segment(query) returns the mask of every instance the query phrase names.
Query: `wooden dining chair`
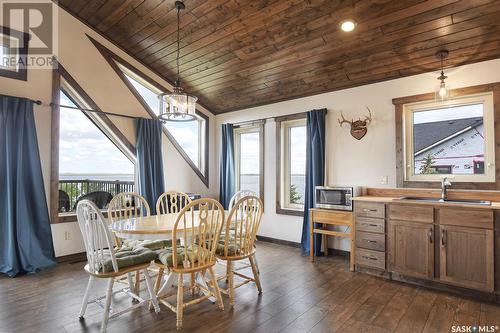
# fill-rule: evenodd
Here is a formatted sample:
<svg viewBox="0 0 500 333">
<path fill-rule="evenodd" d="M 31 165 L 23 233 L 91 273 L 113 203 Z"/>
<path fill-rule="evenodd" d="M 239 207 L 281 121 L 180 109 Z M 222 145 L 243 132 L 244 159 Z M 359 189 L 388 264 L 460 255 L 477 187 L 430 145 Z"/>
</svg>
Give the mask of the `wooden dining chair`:
<svg viewBox="0 0 500 333">
<path fill-rule="evenodd" d="M 234 205 L 237 201 L 244 197 L 249 196 L 254 196 L 258 197 L 257 193 L 253 192 L 255 191 L 247 190 L 240 190 L 233 195 L 229 203 L 229 205 L 228 209 L 230 210 Z"/>
<path fill-rule="evenodd" d="M 168 191 L 161 194 L 156 203 L 156 214 L 164 214 L 179 213 L 185 206 L 191 202 L 191 200 L 187 194 L 183 192 L 177 191 Z M 165 268 L 160 267 L 158 273 L 155 284 L 155 292 L 158 293 L 162 280 Z M 195 277 L 191 276 L 192 284 Z"/>
<path fill-rule="evenodd" d="M 177 274 L 177 301 L 176 305 L 171 304 L 165 299 L 171 295 L 158 296 L 160 302 L 177 314 L 177 329 L 181 329 L 183 320 L 184 309 L 191 305 L 197 304 L 212 297 L 216 298 L 219 308 L 224 309 L 223 303 L 213 267 L 216 263 L 215 253 L 224 221 L 224 209 L 220 203 L 213 199 L 203 198 L 191 202 L 180 211 L 173 228 L 172 236 L 174 241 L 171 248 L 166 250 L 159 254 L 160 267 L 169 270 L 171 274 Z M 184 302 L 184 274 L 199 274 L 203 280 L 208 271 L 211 288 L 197 282 L 186 290 L 197 288 L 203 292 L 203 296 Z"/>
<path fill-rule="evenodd" d="M 163 214 L 178 213 L 188 204 L 192 201 L 186 193 L 178 191 L 168 191 L 161 194 L 156 203 L 156 214 Z"/>
<path fill-rule="evenodd" d="M 229 295 L 231 305 L 234 305 L 234 290 L 239 287 L 252 281 L 255 282 L 257 288 L 260 294 L 262 290 L 259 276 L 259 272 L 255 263 L 255 257 L 256 249 L 254 244 L 263 213 L 263 205 L 261 200 L 255 196 L 247 196 L 237 200 L 229 213 L 219 243 L 216 253 L 217 259 L 227 262 L 227 276 L 219 278 L 218 280 L 225 278 L 229 284 L 227 289 L 220 289 L 223 293 Z M 248 258 L 253 273 L 253 277 L 248 276 L 234 270 L 234 262 L 246 259 Z M 234 274 L 245 280 L 235 287 L 234 281 Z"/>
<path fill-rule="evenodd" d="M 229 210 L 232 209 L 235 203 L 242 198 L 248 196 L 252 196 L 259 197 L 258 194 L 253 191 L 249 190 L 241 190 L 237 192 L 232 196 L 232 197 L 229 204 Z M 248 268 L 252 264 L 248 263 L 250 264 L 245 264 L 241 265 L 237 268 L 233 267 L 233 270 L 240 270 Z M 256 267 L 259 272 L 259 267 L 257 257 L 255 254 L 253 258 Z M 228 268 L 227 268 L 227 277 L 229 274 Z"/>
<path fill-rule="evenodd" d="M 160 311 L 149 273 L 148 268 L 151 263 L 156 257 L 156 253 L 150 249 L 142 248 L 124 251 L 119 250 L 115 251 L 113 244 L 113 238 L 108 228 L 100 211 L 95 204 L 88 200 L 81 200 L 77 206 L 77 219 L 84 241 L 88 262 L 85 266 L 85 271 L 90 275 L 79 315 L 80 319 L 83 319 L 88 304 L 93 303 L 101 304 L 101 300 L 105 297 L 104 312 L 101 327 L 101 332 L 105 332 L 107 325 L 109 319 L 131 310 L 143 304 L 148 301 L 153 304 L 154 309 L 157 313 Z M 149 295 L 149 300 L 142 299 L 138 293 L 134 293 L 131 289 L 126 288 L 113 292 L 113 286 L 116 279 L 131 272 L 138 272 L 142 271 L 144 275 Z M 111 297 L 118 292 L 124 292 L 139 302 L 125 310 L 115 312 L 110 316 Z M 89 294 L 95 278 L 99 278 L 108 279 L 106 295 L 89 301 Z"/>
<path fill-rule="evenodd" d="M 124 193 L 119 193 L 112 198 L 108 205 L 108 221 L 110 224 L 116 221 L 126 219 L 147 216 L 151 216 L 149 205 L 145 198 L 134 192 L 122 192 Z M 133 240 L 125 240 L 118 238 L 114 233 L 114 240 L 117 247 L 121 247 L 123 245 L 133 247 L 139 245 L 137 241 Z M 136 293 L 138 293 L 140 289 L 140 273 L 138 270 L 135 275 L 135 287 L 133 287 Z M 133 285 L 131 274 L 129 274 L 128 279 L 131 289 Z"/>
</svg>

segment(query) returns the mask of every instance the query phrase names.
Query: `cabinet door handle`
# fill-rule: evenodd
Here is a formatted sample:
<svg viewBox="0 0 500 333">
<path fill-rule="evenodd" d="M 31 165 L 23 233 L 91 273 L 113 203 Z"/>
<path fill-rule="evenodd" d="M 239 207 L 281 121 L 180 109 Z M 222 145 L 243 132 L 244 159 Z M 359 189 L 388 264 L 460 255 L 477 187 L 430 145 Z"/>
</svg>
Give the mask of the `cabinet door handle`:
<svg viewBox="0 0 500 333">
<path fill-rule="evenodd" d="M 445 230 L 442 229 L 441 232 L 441 244 L 442 246 L 446 246 L 446 242 L 445 238 L 446 234 Z"/>
<path fill-rule="evenodd" d="M 433 231 L 432 227 L 429 231 L 428 236 L 429 234 L 429 241 L 432 245 L 433 241 Z"/>
</svg>

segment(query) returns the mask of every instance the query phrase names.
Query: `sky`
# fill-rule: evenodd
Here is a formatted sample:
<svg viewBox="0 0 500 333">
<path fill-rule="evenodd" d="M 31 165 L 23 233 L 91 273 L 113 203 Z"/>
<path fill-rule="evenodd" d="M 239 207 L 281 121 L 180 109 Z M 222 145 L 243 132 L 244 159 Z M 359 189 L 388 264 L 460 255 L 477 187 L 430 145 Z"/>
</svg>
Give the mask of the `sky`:
<svg viewBox="0 0 500 333">
<path fill-rule="evenodd" d="M 474 105 L 454 106 L 448 107 L 440 109 L 433 109 L 431 110 L 414 112 L 414 124 L 426 123 L 433 122 L 456 119 L 460 119 L 478 117 L 483 117 L 483 104 L 472 104 Z"/>
<path fill-rule="evenodd" d="M 64 174 L 68 173 L 81 174 L 134 174 L 134 165 L 94 124 L 90 119 L 79 110 L 69 109 L 61 107 L 60 118 L 60 134 L 59 173 Z M 76 106 L 61 92 L 60 105 Z"/>
<path fill-rule="evenodd" d="M 290 170 L 292 174 L 305 174 L 306 166 L 306 126 L 301 126 L 299 127 L 291 127 L 290 132 L 291 148 L 290 150 L 291 166 Z"/>
<path fill-rule="evenodd" d="M 241 149 L 240 156 L 241 154 L 240 167 L 240 174 L 259 174 L 260 159 L 260 155 L 259 153 L 260 149 L 259 142 L 259 132 L 253 132 L 251 133 L 242 133 L 240 137 L 241 143 Z"/>
</svg>

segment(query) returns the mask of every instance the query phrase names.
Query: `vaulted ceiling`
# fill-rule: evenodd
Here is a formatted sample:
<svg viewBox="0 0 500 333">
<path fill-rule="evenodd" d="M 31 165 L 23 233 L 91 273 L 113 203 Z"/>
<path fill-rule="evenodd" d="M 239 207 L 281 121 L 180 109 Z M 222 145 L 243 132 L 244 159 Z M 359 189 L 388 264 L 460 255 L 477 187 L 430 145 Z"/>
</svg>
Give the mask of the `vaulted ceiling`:
<svg viewBox="0 0 500 333">
<path fill-rule="evenodd" d="M 450 67 L 500 57 L 500 0 L 238 0 L 184 0 L 187 9 L 181 13 L 181 76 L 185 90 L 199 97 L 201 103 L 215 113 L 219 113 L 421 73 L 436 70 L 440 65 L 434 54 L 443 47 L 451 51 L 445 66 Z M 176 34 L 176 13 L 173 0 L 58 0 L 61 6 L 120 46 L 137 59 L 150 67 L 170 81 L 175 80 Z M 339 23 L 346 18 L 354 19 L 358 24 L 353 32 L 347 33 L 339 30 Z"/>
</svg>

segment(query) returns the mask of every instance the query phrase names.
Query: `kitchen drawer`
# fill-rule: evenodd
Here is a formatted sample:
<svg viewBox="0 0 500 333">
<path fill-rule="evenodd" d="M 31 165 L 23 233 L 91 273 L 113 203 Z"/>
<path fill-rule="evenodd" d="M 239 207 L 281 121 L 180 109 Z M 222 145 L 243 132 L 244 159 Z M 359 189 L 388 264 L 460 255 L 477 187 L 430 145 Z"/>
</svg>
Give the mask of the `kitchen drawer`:
<svg viewBox="0 0 500 333">
<path fill-rule="evenodd" d="M 362 202 L 358 201 L 354 204 L 355 215 L 360 217 L 381 218 L 381 219 L 385 218 L 385 204 L 383 203 L 369 202 Z"/>
<path fill-rule="evenodd" d="M 430 223 L 434 223 L 434 209 L 432 206 L 424 205 L 390 204 L 389 211 L 389 218 L 392 220 L 396 220 L 413 222 Z"/>
<path fill-rule="evenodd" d="M 356 231 L 356 235 L 355 242 L 357 247 L 367 249 L 379 251 L 385 251 L 385 234 L 380 234 L 365 232 Z"/>
<path fill-rule="evenodd" d="M 357 217 L 356 220 L 356 230 L 359 231 L 378 233 L 382 233 L 381 234 L 385 233 L 385 221 L 386 220 L 373 218 Z"/>
<path fill-rule="evenodd" d="M 493 210 L 487 210 L 452 208 L 441 208 L 439 211 L 439 223 L 443 225 L 449 225 L 469 227 L 478 228 L 489 229 L 493 229 L 494 218 L 493 217 Z"/>
<path fill-rule="evenodd" d="M 356 265 L 375 268 L 385 270 L 385 252 L 381 252 L 370 250 L 365 249 L 357 248 L 355 258 L 356 256 Z"/>
</svg>

